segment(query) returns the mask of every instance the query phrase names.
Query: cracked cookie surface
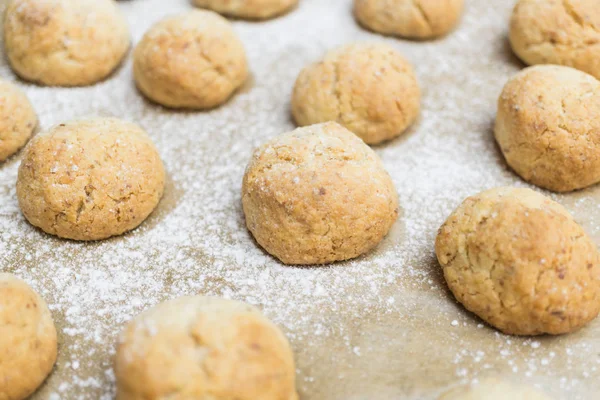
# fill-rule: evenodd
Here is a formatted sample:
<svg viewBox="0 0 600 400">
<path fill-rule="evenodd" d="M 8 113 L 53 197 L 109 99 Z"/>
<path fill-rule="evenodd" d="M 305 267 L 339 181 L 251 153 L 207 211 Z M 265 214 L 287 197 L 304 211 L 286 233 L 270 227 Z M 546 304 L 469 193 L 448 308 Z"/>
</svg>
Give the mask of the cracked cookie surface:
<svg viewBox="0 0 600 400">
<path fill-rule="evenodd" d="M 600 78 L 600 7 L 597 0 L 520 0 L 515 7 L 511 18 L 509 38 L 513 50 L 519 58 L 529 65 L 540 64 L 556 64 L 570 66 Z"/>
<path fill-rule="evenodd" d="M 120 336 L 115 361 L 118 400 L 178 400 L 191 399 L 214 400 L 297 400 L 294 359 L 290 345 L 283 333 L 254 307 L 244 303 L 218 298 L 196 296 L 180 298 L 163 303 L 141 314 L 128 324 Z"/>
<path fill-rule="evenodd" d="M 311 65 L 302 70 L 296 81 L 292 97 L 292 113 L 298 125 L 304 126 L 331 121 L 339 123 L 360 137 L 368 144 L 377 144 L 401 135 L 417 118 L 420 111 L 421 92 L 413 68 L 408 61 L 392 47 L 386 44 L 376 44 L 359 43 L 349 45 L 330 51 L 322 61 Z"/>
<path fill-rule="evenodd" d="M 247 226 L 257 241 L 266 251 L 286 264 L 325 264 L 357 257 L 373 249 L 386 235 L 398 217 L 398 197 L 392 181 L 378 156 L 355 135 L 336 123 L 331 122 L 298 129 L 274 138 L 256 150 L 247 168 L 243 181 L 242 200 Z"/>
<path fill-rule="evenodd" d="M 378 33 L 416 39 L 429 39 L 444 35 L 451 31 L 459 22 L 464 6 L 464 0 L 354 0 L 354 15 L 357 21 L 366 28 Z"/>
<path fill-rule="evenodd" d="M 37 125 L 37 115 L 26 95 L 15 85 L 0 79 L 0 162 L 4 161 L 19 150 L 29 139 L 33 133 Z"/>
<path fill-rule="evenodd" d="M 506 84 L 498 101 L 498 110 L 495 127 L 495 137 L 509 166 L 525 180 L 543 188 L 558 192 L 566 192 L 584 188 L 600 182 L 600 82 L 592 76 L 572 68 L 552 65 L 530 67 L 520 72 Z"/>
<path fill-rule="evenodd" d="M 133 229 L 143 222 L 159 203 L 164 190 L 165 172 L 157 151 L 147 134 L 137 125 L 115 119 L 106 118 L 75 121 L 59 125 L 34 137 L 26 147 L 19 170 L 17 185 L 17 195 L 22 212 L 30 223 L 50 234 L 74 240 L 98 240 L 121 234 Z"/>
<path fill-rule="evenodd" d="M 225 102 L 247 80 L 248 68 L 244 47 L 227 20 L 214 12 L 201 10 L 195 10 L 184 14 L 167 18 L 154 25 L 145 35 L 134 51 L 134 76 L 139 90 L 152 101 L 170 108 L 207 109 L 215 107 Z"/>
<path fill-rule="evenodd" d="M 206 8 L 227 16 L 246 19 L 266 19 L 278 16 L 288 11 L 298 4 L 298 0 L 210 0 L 193 0 L 193 4 L 199 7 Z"/>
<path fill-rule="evenodd" d="M 468 198 L 452 214 L 439 230 L 435 250 L 450 289 L 458 301 L 489 324 L 505 333 L 519 335 L 562 334 L 577 330 L 596 317 L 600 309 L 600 255 L 592 240 L 561 205 L 531 190 L 505 187 L 490 190 Z"/>
<path fill-rule="evenodd" d="M 126 55 L 130 45 L 129 32 L 125 18 L 120 12 L 114 0 L 10 0 L 4 13 L 4 45 L 8 59 L 13 70 L 23 79 L 44 85 L 57 86 L 80 86 L 93 84 L 105 78 L 116 69 Z"/>
</svg>

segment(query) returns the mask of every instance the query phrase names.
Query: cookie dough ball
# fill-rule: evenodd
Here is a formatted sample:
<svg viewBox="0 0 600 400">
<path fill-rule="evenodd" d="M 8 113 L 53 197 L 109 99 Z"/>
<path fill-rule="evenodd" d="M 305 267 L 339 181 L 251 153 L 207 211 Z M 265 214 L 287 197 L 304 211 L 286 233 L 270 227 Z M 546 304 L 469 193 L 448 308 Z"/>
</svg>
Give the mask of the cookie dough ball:
<svg viewBox="0 0 600 400">
<path fill-rule="evenodd" d="M 292 113 L 298 125 L 303 126 L 332 121 L 336 121 L 360 137 L 368 144 L 377 144 L 400 135 L 417 119 L 420 109 L 420 89 L 412 66 L 391 45 L 380 44 L 352 44 L 332 51 L 326 55 L 323 61 L 309 66 L 300 73 L 294 88 L 292 100 Z"/>
<path fill-rule="evenodd" d="M 26 147 L 18 175 L 17 192 L 20 208 L 29 222 L 47 233 L 74 240 L 100 240 L 132 230 L 142 223 L 159 203 L 163 193 L 165 178 L 165 172 L 157 151 L 148 135 L 137 125 L 115 119 L 106 118 L 77 121 L 62 124 L 36 136 Z"/>
<path fill-rule="evenodd" d="M 525 180 L 543 188 L 559 192 L 566 192 L 587 187 L 600 181 L 600 81 L 591 76 L 572 68 L 546 65 L 531 67 L 518 74 L 506 84 L 498 102 L 498 110 L 495 131 L 495 137 L 510 167 Z"/>
<path fill-rule="evenodd" d="M 117 400 L 197 399 L 228 400 L 297 400 L 293 354 L 287 339 L 280 330 L 254 307 L 240 302 L 225 299 L 195 296 L 179 298 L 159 305 L 143 313 L 130 322 L 121 335 L 117 348 L 115 371 L 117 382 Z"/>
<path fill-rule="evenodd" d="M 366 28 L 385 35 L 391 35 L 415 39 L 429 39 L 447 34 L 457 25 L 463 10 L 464 0 L 354 0 L 354 14 L 357 21 Z"/>
<path fill-rule="evenodd" d="M 514 8 L 511 20 L 509 38 L 513 50 L 519 58 L 529 65 L 540 64 L 556 64 L 570 66 L 600 78 L 600 10 L 598 0 L 520 0 Z"/>
<path fill-rule="evenodd" d="M 577 330 L 596 317 L 600 309 L 600 258 L 596 245 L 561 205 L 531 190 L 504 187 L 490 190 L 469 198 L 451 215 L 439 231 L 436 242 L 436 253 L 449 287 L 459 302 L 491 325 L 508 334 L 523 335 L 562 334 Z"/>
<path fill-rule="evenodd" d="M 126 22 L 113 0 L 10 0 L 7 6 L 4 19 L 4 43 L 7 56 L 12 68 L 21 78 L 41 84 L 55 86 L 80 86 L 93 84 L 104 79 L 114 71 L 124 58 L 130 45 L 129 32 Z"/>
<path fill-rule="evenodd" d="M 139 90 L 151 100 L 164 106 L 172 108 L 207 109 L 215 107 L 223 103 L 246 81 L 248 74 L 247 62 L 243 45 L 236 35 L 230 23 L 218 14 L 208 11 L 196 10 L 185 14 L 167 18 L 157 23 L 146 33 L 134 51 L 134 75 Z"/>
<path fill-rule="evenodd" d="M 0 162 L 4 161 L 19 150 L 29 139 L 33 133 L 37 125 L 37 116 L 31 104 L 26 96 L 19 88 L 12 84 L 0 79 Z"/>
<path fill-rule="evenodd" d="M 515 400 L 552 400 L 542 393 L 530 387 L 512 384 L 491 378 L 487 378 L 477 383 L 454 388 L 441 396 L 437 400 L 504 400 L 508 399 Z"/>
<path fill-rule="evenodd" d="M 266 251 L 286 264 L 325 264 L 357 257 L 373 249 L 386 235 L 398 217 L 398 197 L 392 181 L 378 156 L 356 136 L 336 123 L 332 122 L 298 129 L 275 138 L 256 150 L 244 176 L 242 194 L 242 200 L 248 228 L 258 242 Z"/>
<path fill-rule="evenodd" d="M 199 7 L 210 9 L 221 14 L 237 18 L 250 19 L 268 19 L 283 14 L 298 4 L 298 0 L 230 0 L 226 1 L 220 0 L 193 0 L 194 4 Z"/>
<path fill-rule="evenodd" d="M 30 287 L 24 282 L 10 274 L 0 272 L 0 399 L 7 400 L 24 400 L 39 387 L 50 373 L 57 358 L 57 334 L 52 317 L 44 300 Z"/>
</svg>

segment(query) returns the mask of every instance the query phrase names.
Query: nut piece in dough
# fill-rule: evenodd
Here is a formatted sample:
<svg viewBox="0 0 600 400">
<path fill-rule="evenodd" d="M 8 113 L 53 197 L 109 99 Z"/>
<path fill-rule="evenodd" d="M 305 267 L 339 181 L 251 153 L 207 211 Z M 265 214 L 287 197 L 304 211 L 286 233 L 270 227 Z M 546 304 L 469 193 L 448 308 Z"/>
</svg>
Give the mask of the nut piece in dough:
<svg viewBox="0 0 600 400">
<path fill-rule="evenodd" d="M 170 108 L 209 109 L 224 103 L 247 80 L 248 68 L 244 47 L 227 20 L 214 12 L 201 10 L 195 10 L 188 13 L 164 19 L 156 24 L 146 33 L 134 51 L 134 75 L 139 90 L 152 101 Z"/>
<path fill-rule="evenodd" d="M 530 387 L 526 386 L 517 385 L 491 378 L 487 378 L 477 383 L 456 387 L 442 395 L 438 400 L 530 400 L 552 400 L 542 393 Z"/>
<path fill-rule="evenodd" d="M 24 400 L 36 390 L 44 381 L 51 371 L 57 358 L 57 332 L 51 314 L 44 300 L 27 284 L 13 275 L 0 272 L 0 399 L 7 400 Z"/>
<path fill-rule="evenodd" d="M 93 84 L 104 79 L 116 69 L 126 55 L 130 45 L 129 31 L 125 19 L 118 9 L 114 0 L 11 0 L 7 6 L 4 18 L 4 40 L 5 50 L 12 69 L 23 79 L 50 86 L 81 86 Z"/>
<path fill-rule="evenodd" d="M 24 93 L 15 85 L 0 79 L 0 162 L 4 161 L 19 150 L 29 139 L 33 133 L 37 125 L 37 117 L 33 107 Z"/>
<path fill-rule="evenodd" d="M 21 210 L 30 223 L 50 234 L 74 240 L 99 240 L 124 233 L 139 226 L 156 207 L 163 194 L 165 178 L 164 168 L 157 151 L 148 135 L 137 125 L 115 119 L 107 118 L 76 121 L 62 124 L 34 137 L 26 147 L 18 175 L 17 194 Z"/>
<path fill-rule="evenodd" d="M 199 7 L 206 8 L 224 15 L 244 19 L 267 19 L 275 17 L 285 13 L 297 5 L 298 0 L 210 0 L 193 0 L 193 4 Z"/>
<path fill-rule="evenodd" d="M 600 309 L 600 256 L 595 244 L 561 205 L 531 190 L 504 187 L 489 190 L 467 199 L 452 214 L 440 229 L 436 241 L 436 253 L 449 287 L 458 301 L 489 324 L 505 333 L 519 335 L 562 334 L 577 330 L 596 317 Z"/>
<path fill-rule="evenodd" d="M 529 67 L 519 73 L 506 84 L 498 102 L 498 110 L 495 128 L 495 137 L 509 166 L 525 180 L 543 188 L 558 192 L 566 192 L 584 188 L 600 182 L 600 81 L 589 75 L 571 68 L 551 65 Z"/>
<path fill-rule="evenodd" d="M 529 65 L 540 64 L 558 64 L 572 67 L 588 73 L 600 79 L 600 6 L 597 0 L 520 0 L 514 8 L 511 20 L 509 38 L 513 50 L 519 58 Z"/>
<path fill-rule="evenodd" d="M 218 298 L 196 296 L 179 298 L 159 305 L 143 313 L 130 322 L 120 336 L 115 363 L 115 371 L 117 382 L 117 400 L 201 399 L 224 400 L 298 400 L 295 385 L 295 369 L 292 351 L 286 338 L 280 330 L 254 307 L 240 302 Z"/>
<path fill-rule="evenodd" d="M 366 28 L 378 33 L 416 39 L 430 39 L 447 34 L 458 24 L 464 7 L 464 0 L 354 0 L 354 14 L 357 21 Z"/>
<path fill-rule="evenodd" d="M 298 125 L 304 126 L 331 121 L 336 121 L 360 137 L 368 144 L 377 144 L 400 135 L 417 119 L 420 109 L 420 89 L 412 67 L 394 48 L 386 44 L 361 44 L 348 45 L 328 53 L 323 61 L 309 66 L 302 71 L 297 79 L 292 96 L 292 113 Z"/>
<path fill-rule="evenodd" d="M 398 197 L 392 181 L 378 156 L 355 135 L 336 123 L 331 122 L 298 129 L 276 137 L 256 150 L 248 166 L 243 180 L 242 199 L 247 226 L 257 241 L 266 251 L 286 264 L 323 264 L 355 258 L 375 248 L 386 235 L 398 217 Z"/>
</svg>

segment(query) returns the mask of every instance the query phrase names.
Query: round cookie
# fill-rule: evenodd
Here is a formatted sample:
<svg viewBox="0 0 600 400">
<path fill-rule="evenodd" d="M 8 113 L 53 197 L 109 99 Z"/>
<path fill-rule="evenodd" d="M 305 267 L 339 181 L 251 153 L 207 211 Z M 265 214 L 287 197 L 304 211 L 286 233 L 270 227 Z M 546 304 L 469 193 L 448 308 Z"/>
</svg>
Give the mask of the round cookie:
<svg viewBox="0 0 600 400">
<path fill-rule="evenodd" d="M 525 180 L 543 188 L 558 192 L 567 192 L 587 187 L 600 181 L 600 81 L 589 75 L 568 67 L 546 65 L 527 68 L 518 74 L 507 83 L 498 101 L 498 110 L 495 128 L 495 137 L 509 166 Z"/>
<path fill-rule="evenodd" d="M 137 125 L 115 119 L 106 118 L 75 121 L 59 125 L 37 136 L 26 146 L 17 181 L 17 194 L 21 210 L 30 223 L 50 234 L 74 240 L 99 240 L 124 233 L 139 226 L 155 208 L 161 199 L 164 190 L 165 172 L 157 151 L 148 135 Z"/>
<path fill-rule="evenodd" d="M 12 69 L 23 79 L 45 85 L 56 86 L 80 86 L 93 84 L 104 79 L 114 71 L 127 53 L 130 43 L 128 27 L 114 0 L 10 0 L 7 6 L 4 18 L 4 40 L 5 50 Z"/>
<path fill-rule="evenodd" d="M 378 156 L 355 135 L 336 123 L 332 122 L 298 129 L 274 138 L 256 150 L 247 168 L 243 181 L 242 200 L 247 226 L 256 240 L 266 251 L 286 264 L 323 264 L 355 258 L 373 249 L 387 234 L 398 217 L 398 197 L 392 181 Z"/>
<path fill-rule="evenodd" d="M 360 137 L 368 144 L 377 144 L 401 135 L 417 118 L 420 110 L 420 89 L 412 66 L 392 47 L 386 44 L 351 44 L 329 52 L 321 62 L 309 66 L 303 70 L 297 78 L 292 97 L 292 113 L 298 125 L 303 126 L 332 121 L 336 121 Z"/>
<path fill-rule="evenodd" d="M 600 79 L 600 12 L 600 8 L 597 0 L 520 0 L 515 6 L 511 19 L 509 37 L 513 50 L 519 58 L 529 65 L 540 64 L 556 64 L 570 66 L 590 74 Z"/>
<path fill-rule="evenodd" d="M 17 86 L 0 79 L 0 162 L 4 161 L 19 150 L 29 139 L 33 133 L 37 125 L 37 117 L 34 109 L 26 96 Z"/>
<path fill-rule="evenodd" d="M 146 33 L 134 51 L 134 75 L 139 90 L 152 101 L 171 108 L 206 109 L 213 108 L 225 102 L 246 81 L 248 74 L 247 62 L 243 45 L 236 35 L 230 23 L 219 15 L 210 11 L 197 10 L 184 14 L 167 18 L 157 23 Z"/>
<path fill-rule="evenodd" d="M 199 7 L 210 9 L 221 14 L 237 18 L 250 19 L 268 19 L 283 14 L 298 4 L 298 0 L 229 0 L 225 1 L 221 0 L 193 0 L 193 4 Z"/>
<path fill-rule="evenodd" d="M 126 400 L 175 398 L 179 399 L 246 400 L 298 400 L 295 385 L 295 369 L 292 351 L 286 338 L 280 330 L 254 307 L 240 302 L 218 298 L 196 296 L 179 298 L 159 305 L 143 313 L 130 322 L 120 336 L 115 363 L 115 373 L 117 381 L 117 399 Z"/>
<path fill-rule="evenodd" d="M 476 383 L 457 387 L 443 394 L 438 400 L 504 400 L 508 399 L 515 400 L 552 400 L 542 393 L 530 387 L 526 386 L 516 385 L 501 381 L 497 379 L 488 378 Z"/>
<path fill-rule="evenodd" d="M 464 7 L 464 0 L 354 0 L 354 15 L 357 21 L 366 28 L 378 33 L 416 39 L 430 39 L 447 34 L 458 24 Z"/>
<path fill-rule="evenodd" d="M 561 205 L 531 190 L 504 187 L 489 190 L 467 199 L 452 214 L 439 230 L 435 250 L 449 287 L 458 301 L 491 325 L 507 334 L 523 335 L 562 334 L 577 330 L 596 317 L 600 309 L 600 256 L 595 244 Z"/>
<path fill-rule="evenodd" d="M 7 400 L 24 400 L 36 390 L 44 381 L 51 371 L 57 358 L 57 333 L 52 317 L 44 300 L 28 285 L 13 275 L 5 273 L 0 273 L 0 355 L 0 399 Z"/>
</svg>

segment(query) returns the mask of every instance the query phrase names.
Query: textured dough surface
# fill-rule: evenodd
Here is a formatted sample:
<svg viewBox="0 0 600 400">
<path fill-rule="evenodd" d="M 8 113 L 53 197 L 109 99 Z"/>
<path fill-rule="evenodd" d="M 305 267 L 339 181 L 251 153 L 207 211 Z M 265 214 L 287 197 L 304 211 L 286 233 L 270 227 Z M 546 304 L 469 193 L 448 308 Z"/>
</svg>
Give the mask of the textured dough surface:
<svg viewBox="0 0 600 400">
<path fill-rule="evenodd" d="M 15 85 L 0 79 L 0 162 L 5 160 L 23 147 L 34 131 L 37 125 L 37 115 L 26 95 Z"/>
<path fill-rule="evenodd" d="M 436 253 L 449 287 L 458 301 L 491 325 L 508 334 L 523 335 L 562 334 L 577 330 L 596 317 L 600 309 L 600 256 L 595 244 L 561 205 L 531 190 L 505 187 L 490 190 L 468 198 L 452 214 L 440 229 L 436 241 Z"/>
<path fill-rule="evenodd" d="M 303 126 L 332 121 L 336 121 L 360 137 L 368 144 L 376 144 L 399 136 L 417 119 L 420 108 L 421 92 L 413 68 L 408 61 L 392 47 L 386 44 L 371 44 L 362 43 L 348 45 L 329 52 L 322 61 L 311 65 L 304 69 L 297 78 L 292 97 L 292 113 L 298 125 Z"/>
<path fill-rule="evenodd" d="M 438 400 L 528 400 L 552 400 L 551 398 L 540 392 L 530 387 L 513 384 L 492 378 L 486 378 L 479 382 L 474 384 L 457 387 L 442 395 Z"/>
<path fill-rule="evenodd" d="M 248 68 L 244 47 L 227 20 L 214 12 L 201 10 L 193 11 L 164 19 L 150 28 L 136 48 L 134 54 L 134 74 L 137 85 L 142 93 L 155 102 L 167 107 L 176 108 L 206 109 L 215 107 L 225 102 L 247 80 Z"/>
<path fill-rule="evenodd" d="M 212 10 L 221 14 L 233 17 L 248 19 L 268 19 L 285 13 L 298 4 L 298 0 L 193 0 L 194 5 Z"/>
<path fill-rule="evenodd" d="M 23 281 L 8 273 L 0 273 L 0 400 L 24 400 L 38 388 L 50 373 L 57 358 L 57 334 L 52 317 L 44 300 L 30 287 Z"/>
<path fill-rule="evenodd" d="M 179 400 L 190 399 L 213 400 L 297 400 L 293 354 L 287 339 L 280 330 L 254 307 L 240 302 L 218 298 L 196 296 L 179 298 L 159 305 L 143 313 L 130 322 L 120 336 L 115 363 L 118 400 Z"/>
<path fill-rule="evenodd" d="M 464 0 L 354 0 L 354 16 L 360 24 L 373 31 L 383 34 L 418 39 L 428 39 L 444 35 L 451 31 L 459 22 L 464 6 Z"/>
<path fill-rule="evenodd" d="M 498 101 L 498 110 L 495 129 L 495 136 L 507 162 L 522 178 L 538 186 L 557 192 L 566 192 L 584 188 L 600 181 L 600 81 L 589 75 L 569 67 L 546 65 L 527 68 L 519 73 L 506 84 Z"/>
<path fill-rule="evenodd" d="M 7 6 L 4 18 L 4 47 L 12 69 L 23 79 L 45 85 L 56 86 L 80 86 L 93 84 L 107 77 L 121 63 L 130 46 L 129 30 L 126 21 L 113 0 L 11 0 Z"/>
<path fill-rule="evenodd" d="M 597 0 L 520 0 L 515 7 L 511 18 L 509 35 L 511 46 L 518 57 L 529 65 L 540 64 L 556 64 L 570 66 L 600 78 L 600 7 Z"/>
<path fill-rule="evenodd" d="M 247 226 L 257 241 L 266 251 L 286 264 L 322 264 L 354 258 L 371 250 L 384 238 L 398 217 L 398 197 L 392 181 L 377 155 L 356 136 L 336 123 L 332 122 L 298 129 L 274 138 L 256 150 L 247 168 L 243 183 L 242 200 Z"/>
<path fill-rule="evenodd" d="M 124 233 L 138 227 L 155 208 L 163 194 L 165 178 L 164 168 L 157 151 L 148 135 L 137 125 L 115 119 L 107 118 L 75 121 L 59 125 L 37 136 L 26 146 L 17 181 L 17 195 L 22 212 L 30 223 L 50 234 L 74 240 L 97 240 Z"/>
</svg>

